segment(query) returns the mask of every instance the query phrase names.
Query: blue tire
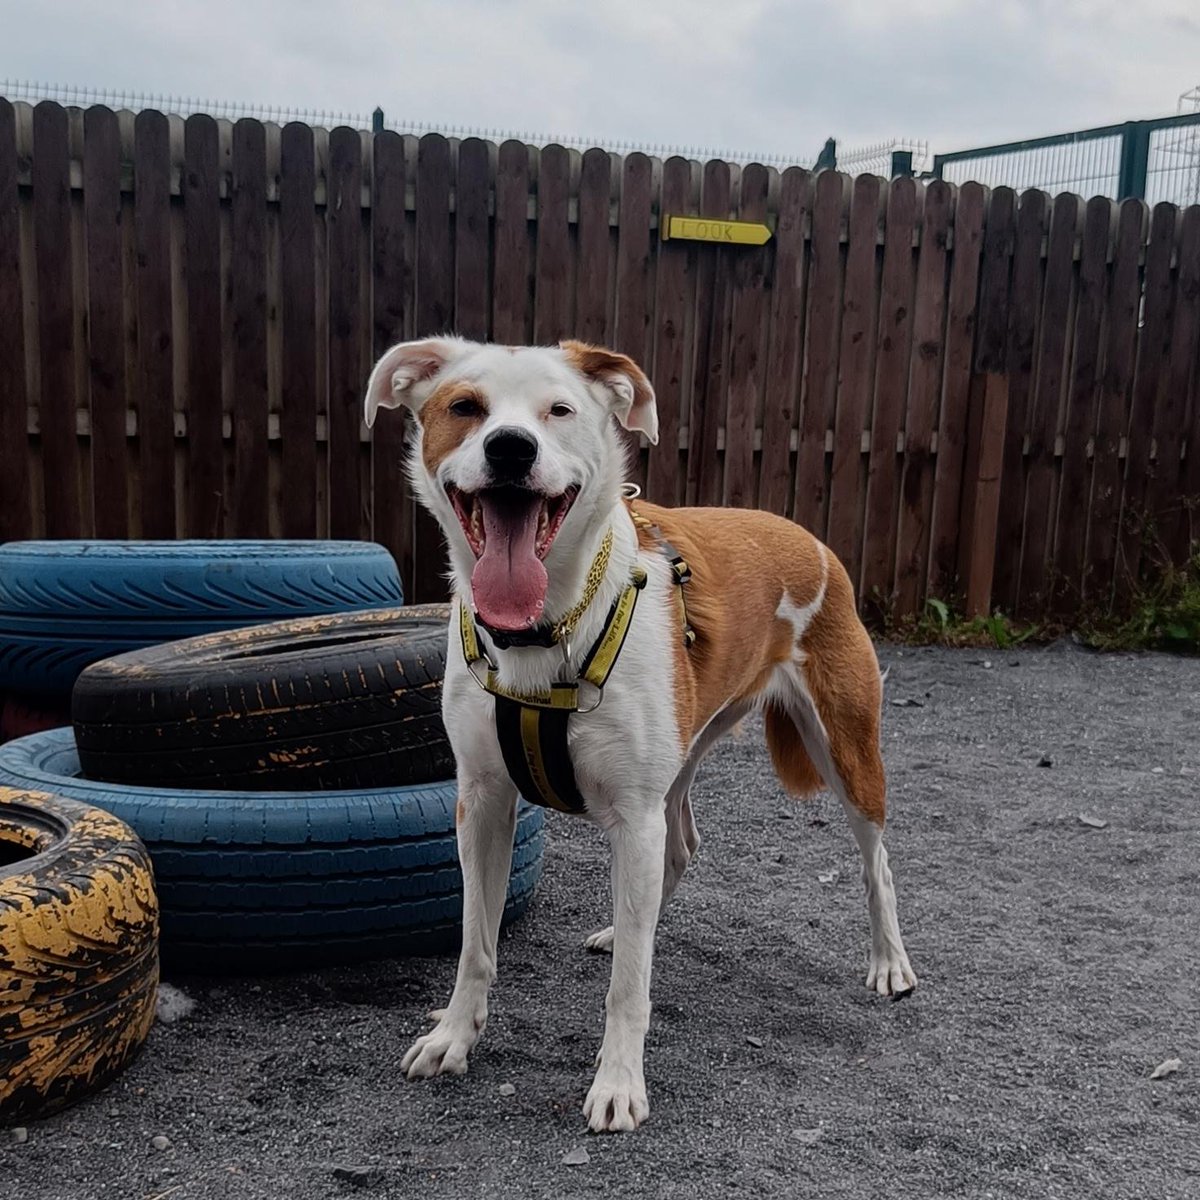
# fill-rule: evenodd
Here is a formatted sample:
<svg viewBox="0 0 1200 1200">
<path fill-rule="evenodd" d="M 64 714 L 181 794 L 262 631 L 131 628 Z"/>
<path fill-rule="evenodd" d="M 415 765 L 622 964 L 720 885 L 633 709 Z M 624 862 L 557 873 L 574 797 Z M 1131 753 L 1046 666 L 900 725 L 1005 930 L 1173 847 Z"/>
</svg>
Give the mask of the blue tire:
<svg viewBox="0 0 1200 1200">
<path fill-rule="evenodd" d="M 160 904 L 163 959 L 180 970 L 235 972 L 299 969 L 332 963 L 453 949 L 461 936 L 462 886 L 455 836 L 456 787 L 452 782 L 352 792 L 241 792 L 154 789 L 97 783 L 82 778 L 70 728 L 26 736 L 0 748 L 0 784 L 55 793 L 106 809 L 134 828 L 151 854 Z M 542 810 L 520 803 L 504 922 L 511 922 L 528 907 L 541 872 L 544 835 Z"/>
<path fill-rule="evenodd" d="M 396 563 L 384 546 L 361 542 L 227 540 L 162 542 L 91 541 L 15 542 L 0 546 L 0 690 L 39 696 L 66 696 L 82 670 L 93 662 L 142 647 L 206 633 L 289 618 L 402 604 L 403 594 Z"/>
</svg>

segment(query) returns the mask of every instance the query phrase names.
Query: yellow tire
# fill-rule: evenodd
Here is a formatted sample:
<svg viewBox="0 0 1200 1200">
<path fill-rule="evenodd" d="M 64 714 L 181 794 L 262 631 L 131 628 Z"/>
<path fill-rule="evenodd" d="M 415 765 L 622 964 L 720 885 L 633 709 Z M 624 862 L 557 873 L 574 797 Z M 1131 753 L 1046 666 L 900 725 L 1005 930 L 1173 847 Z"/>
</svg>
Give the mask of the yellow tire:
<svg viewBox="0 0 1200 1200">
<path fill-rule="evenodd" d="M 110 1081 L 139 1050 L 153 1023 L 158 981 L 158 908 L 150 859 L 145 848 L 127 824 L 101 809 L 47 793 L 0 787 L 0 1127 L 66 1106 Z"/>
</svg>

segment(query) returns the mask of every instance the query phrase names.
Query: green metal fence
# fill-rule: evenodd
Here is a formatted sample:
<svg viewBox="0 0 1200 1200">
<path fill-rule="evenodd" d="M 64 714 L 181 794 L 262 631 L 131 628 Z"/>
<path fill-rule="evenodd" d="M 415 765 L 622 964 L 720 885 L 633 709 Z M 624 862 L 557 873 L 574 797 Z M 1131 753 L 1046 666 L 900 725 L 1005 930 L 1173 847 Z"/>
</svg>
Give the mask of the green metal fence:
<svg viewBox="0 0 1200 1200">
<path fill-rule="evenodd" d="M 1166 200 L 1182 206 L 1200 203 L 1200 112 L 1144 121 L 1135 121 L 933 156 L 933 176 L 957 183 L 973 181 L 992 186 L 1006 185 L 1018 189 L 1037 188 L 1053 193 L 1068 191 L 1090 196 L 1105 195 L 1117 200 L 1138 196 L 1152 203 Z"/>
</svg>

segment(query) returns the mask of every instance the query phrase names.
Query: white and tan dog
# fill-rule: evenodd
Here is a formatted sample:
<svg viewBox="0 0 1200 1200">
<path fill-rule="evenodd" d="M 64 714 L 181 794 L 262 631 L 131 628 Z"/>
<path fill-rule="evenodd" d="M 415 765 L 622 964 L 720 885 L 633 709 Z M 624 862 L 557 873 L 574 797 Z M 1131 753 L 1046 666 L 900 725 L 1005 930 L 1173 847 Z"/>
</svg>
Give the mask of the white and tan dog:
<svg viewBox="0 0 1200 1200">
<path fill-rule="evenodd" d="M 368 427 L 380 409 L 408 405 L 419 419 L 411 471 L 416 491 L 445 532 L 455 593 L 483 627 L 511 631 L 552 624 L 578 605 L 607 532 L 613 535 L 606 570 L 571 639 L 570 670 L 576 672 L 639 564 L 648 578 L 599 708 L 569 718 L 570 756 L 588 817 L 606 833 L 612 851 L 613 925 L 588 937 L 588 947 L 613 952 L 605 1031 L 584 1113 L 594 1131 L 632 1130 L 649 1115 L 642 1053 L 649 1020 L 652 951 L 659 916 L 699 843 L 688 793 L 698 765 L 712 744 L 749 712 L 761 710 L 776 774 L 791 793 L 808 794 L 826 784 L 841 798 L 862 855 L 871 929 L 868 988 L 898 997 L 916 985 L 900 934 L 892 878 L 884 845 L 885 783 L 879 748 L 880 674 L 871 641 L 857 617 L 851 583 L 835 556 L 804 529 L 782 518 L 755 511 L 664 508 L 626 500 L 622 486 L 626 464 L 617 424 L 657 440 L 655 396 L 641 369 L 625 355 L 568 341 L 556 348 L 511 348 L 439 338 L 398 345 L 384 355 L 371 375 L 364 407 Z M 494 699 L 473 680 L 459 647 L 456 613 L 444 686 L 444 719 L 458 765 L 458 842 L 465 887 L 462 951 L 453 993 L 431 1032 L 417 1039 L 401 1062 L 410 1079 L 462 1072 L 485 1026 L 510 863 L 517 797 L 497 740 Z M 505 687 L 528 691 L 546 688 L 561 675 L 565 658 L 560 646 L 498 649 L 481 627 L 479 637 Z M 676 583 L 658 536 L 653 524 L 692 567 L 684 598 L 696 642 L 684 647 Z"/>
</svg>

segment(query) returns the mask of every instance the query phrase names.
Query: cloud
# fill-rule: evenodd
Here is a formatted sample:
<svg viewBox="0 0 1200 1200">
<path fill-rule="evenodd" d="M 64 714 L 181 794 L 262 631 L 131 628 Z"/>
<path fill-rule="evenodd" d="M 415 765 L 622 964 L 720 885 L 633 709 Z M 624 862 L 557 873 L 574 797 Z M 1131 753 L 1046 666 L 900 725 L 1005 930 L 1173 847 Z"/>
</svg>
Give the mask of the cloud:
<svg viewBox="0 0 1200 1200">
<path fill-rule="evenodd" d="M 849 146 L 896 136 L 928 139 L 935 149 L 952 149 L 1171 112 L 1178 94 L 1200 82 L 1200 25 L 1192 0 L 1145 0 L 1137 6 L 1109 0 L 803 0 L 750 0 L 734 5 L 706 0 L 453 0 L 363 1 L 336 7 L 310 0 L 161 0 L 157 5 L 95 5 L 76 0 L 0 1 L 5 37 L 0 53 L 0 76 L 325 110 L 368 112 L 379 103 L 393 120 L 788 153 L 810 161 L 828 135 Z"/>
</svg>

